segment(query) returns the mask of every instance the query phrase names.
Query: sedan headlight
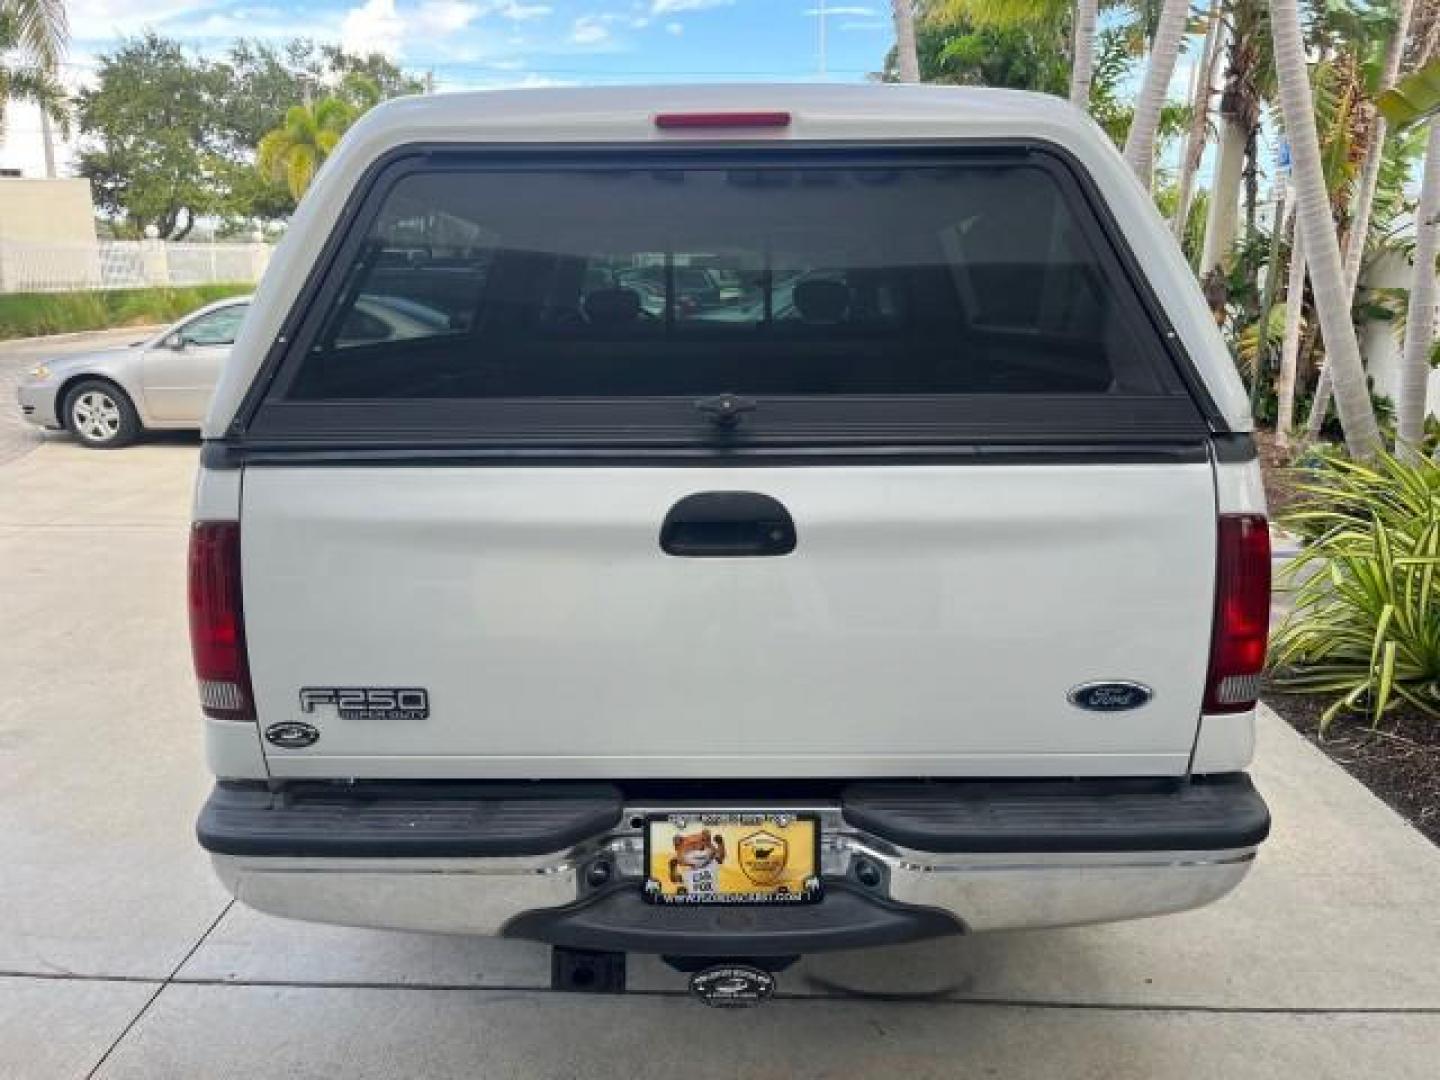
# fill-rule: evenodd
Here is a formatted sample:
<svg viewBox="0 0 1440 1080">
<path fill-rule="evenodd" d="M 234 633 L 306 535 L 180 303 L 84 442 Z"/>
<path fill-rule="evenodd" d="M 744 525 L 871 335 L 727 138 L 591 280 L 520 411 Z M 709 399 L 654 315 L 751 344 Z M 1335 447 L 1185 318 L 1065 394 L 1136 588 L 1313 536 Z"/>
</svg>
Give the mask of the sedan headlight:
<svg viewBox="0 0 1440 1080">
<path fill-rule="evenodd" d="M 28 374 L 30 379 L 39 381 L 48 379 L 51 375 L 51 371 L 46 365 L 42 363 L 31 368 Z"/>
</svg>

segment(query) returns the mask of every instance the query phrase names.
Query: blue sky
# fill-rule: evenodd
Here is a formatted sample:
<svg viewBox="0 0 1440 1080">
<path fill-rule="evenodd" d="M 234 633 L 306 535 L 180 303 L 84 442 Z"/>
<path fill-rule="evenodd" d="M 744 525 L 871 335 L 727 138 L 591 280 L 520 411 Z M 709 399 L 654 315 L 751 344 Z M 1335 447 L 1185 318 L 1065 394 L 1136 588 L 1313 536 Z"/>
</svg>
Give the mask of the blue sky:
<svg viewBox="0 0 1440 1080">
<path fill-rule="evenodd" d="M 894 37 L 886 0 L 297 0 L 67 0 L 73 40 L 63 75 L 71 86 L 83 85 L 93 74 L 96 56 L 149 29 L 179 40 L 201 53 L 216 54 L 239 36 L 278 41 L 299 37 L 340 44 L 355 52 L 381 51 L 411 72 L 433 71 L 439 91 L 491 87 L 675 81 L 813 80 L 822 77 L 821 22 L 825 25 L 824 78 L 854 82 L 879 69 Z M 43 175 L 38 113 L 24 105 L 12 106 L 6 139 L 0 143 L 0 166 L 19 167 L 28 175 Z M 61 146 L 59 164 L 64 175 L 72 158 L 71 147 Z"/>
<path fill-rule="evenodd" d="M 341 44 L 353 52 L 381 51 L 412 73 L 433 72 L 438 90 L 630 82 L 796 80 L 859 81 L 880 68 L 894 38 L 888 0 L 80 0 L 67 0 L 73 40 L 63 76 L 73 88 L 93 77 L 96 56 L 149 29 L 176 39 L 200 53 L 218 54 L 239 36 L 277 41 L 298 37 Z M 0 166 L 19 167 L 28 175 L 43 175 L 38 112 L 18 104 L 11 109 L 6 140 L 0 143 Z M 1176 73 L 1171 94 L 1184 93 L 1193 59 L 1186 55 Z M 73 158 L 71 146 L 59 148 L 61 174 L 66 173 Z M 822 71 L 821 24 L 825 27 Z"/>
<path fill-rule="evenodd" d="M 354 51 L 383 51 L 411 70 L 433 69 L 440 89 L 495 85 L 653 80 L 786 79 L 812 78 L 820 74 L 820 0 L 352 0 L 305 0 L 299 3 L 264 0 L 73 0 L 71 6 L 78 65 L 111 46 L 117 38 L 151 28 L 211 52 L 240 35 L 278 39 L 300 36 L 343 43 Z M 892 39 L 887 0 L 825 0 L 827 71 L 836 80 L 857 80 L 880 67 Z"/>
</svg>

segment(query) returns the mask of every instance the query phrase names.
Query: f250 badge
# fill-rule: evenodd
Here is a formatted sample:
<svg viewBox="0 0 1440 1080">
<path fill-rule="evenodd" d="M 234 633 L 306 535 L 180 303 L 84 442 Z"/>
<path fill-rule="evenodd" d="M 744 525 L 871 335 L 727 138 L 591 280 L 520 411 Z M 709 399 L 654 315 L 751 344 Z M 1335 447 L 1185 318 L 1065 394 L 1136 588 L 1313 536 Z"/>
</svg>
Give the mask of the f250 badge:
<svg viewBox="0 0 1440 1080">
<path fill-rule="evenodd" d="M 428 691 L 422 688 L 408 687 L 387 688 L 373 687 L 305 687 L 298 692 L 301 711 L 310 715 L 322 707 L 333 707 L 339 720 L 420 720 L 428 718 L 430 714 Z"/>
<path fill-rule="evenodd" d="M 1082 709 L 1099 712 L 1116 712 L 1140 708 L 1152 700 L 1154 693 L 1150 688 L 1140 683 L 1127 681 L 1103 681 L 1082 684 L 1071 689 L 1067 696 L 1071 704 Z"/>
</svg>

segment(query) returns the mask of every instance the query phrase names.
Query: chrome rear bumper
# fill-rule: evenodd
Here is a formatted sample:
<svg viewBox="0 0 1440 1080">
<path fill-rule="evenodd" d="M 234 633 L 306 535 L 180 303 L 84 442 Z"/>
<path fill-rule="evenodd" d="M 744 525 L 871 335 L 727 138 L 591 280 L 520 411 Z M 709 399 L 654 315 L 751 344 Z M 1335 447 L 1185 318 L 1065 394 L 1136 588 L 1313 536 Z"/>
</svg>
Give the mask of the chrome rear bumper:
<svg viewBox="0 0 1440 1080">
<path fill-rule="evenodd" d="M 1214 851 L 1150 851 L 1023 853 L 933 853 L 898 846 L 847 824 L 836 807 L 793 807 L 822 818 L 822 876 L 850 892 L 863 891 L 879 903 L 946 914 L 962 932 L 1051 927 L 1125 920 L 1192 909 L 1220 899 L 1242 880 L 1254 859 L 1256 846 Z M 304 858 L 213 854 L 218 877 L 241 902 L 267 913 L 298 919 L 364 927 L 482 935 L 514 933 L 517 919 L 573 907 L 587 895 L 596 864 L 606 864 L 610 890 L 632 884 L 638 894 L 643 874 L 643 839 L 636 823 L 650 813 L 684 811 L 684 807 L 627 807 L 619 828 L 545 856 L 474 858 Z"/>
</svg>

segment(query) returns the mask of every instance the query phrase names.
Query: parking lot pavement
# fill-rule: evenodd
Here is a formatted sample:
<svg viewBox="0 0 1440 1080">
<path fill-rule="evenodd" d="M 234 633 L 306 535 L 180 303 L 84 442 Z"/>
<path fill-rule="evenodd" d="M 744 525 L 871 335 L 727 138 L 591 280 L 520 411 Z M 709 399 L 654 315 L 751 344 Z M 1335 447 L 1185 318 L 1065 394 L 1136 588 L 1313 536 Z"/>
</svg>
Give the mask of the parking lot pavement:
<svg viewBox="0 0 1440 1080">
<path fill-rule="evenodd" d="M 0 464 L 13 460 L 41 445 L 48 438 L 41 430 L 23 420 L 15 403 L 15 390 L 25 372 L 38 363 L 49 358 L 123 345 L 144 338 L 150 331 L 145 328 L 121 329 L 0 342 Z"/>
<path fill-rule="evenodd" d="M 1347 1077 L 1434 1078 L 1440 1038 L 1440 852 L 1275 717 L 1263 718 L 1256 774 L 1277 823 L 1250 879 L 1231 898 L 1199 912 L 1125 925 L 948 940 L 889 950 L 811 957 L 779 977 L 781 998 L 754 1012 L 713 1012 L 683 997 L 683 978 L 649 958 L 631 964 L 632 996 L 608 999 L 550 993 L 546 950 L 526 943 L 370 932 L 281 922 L 230 904 L 192 840 L 192 818 L 207 789 L 184 630 L 183 559 L 194 440 L 93 453 L 57 437 L 0 467 L 0 1078 L 128 1077 L 822 1076 Z"/>
</svg>

